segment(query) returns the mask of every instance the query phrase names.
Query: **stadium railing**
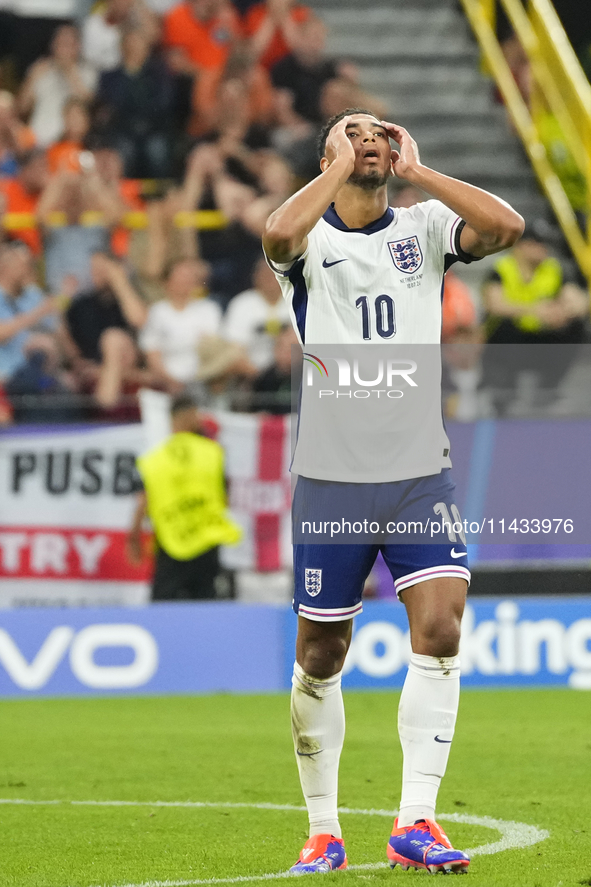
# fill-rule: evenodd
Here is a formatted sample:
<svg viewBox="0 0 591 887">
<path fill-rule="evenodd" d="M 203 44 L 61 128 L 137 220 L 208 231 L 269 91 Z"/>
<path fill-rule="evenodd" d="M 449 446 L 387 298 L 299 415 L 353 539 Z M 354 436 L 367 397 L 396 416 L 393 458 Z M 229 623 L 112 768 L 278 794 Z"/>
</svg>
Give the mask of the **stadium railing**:
<svg viewBox="0 0 591 887">
<path fill-rule="evenodd" d="M 0 419 L 0 432 L 6 427 L 13 427 L 17 425 L 54 425 L 74 423 L 95 424 L 124 424 L 139 421 L 139 403 L 137 393 L 123 393 L 113 408 L 101 409 L 92 395 L 65 391 L 44 391 L 40 393 L 4 393 L 0 385 L 0 413 L 2 404 L 11 411 L 10 421 L 3 424 Z M 237 388 L 227 391 L 223 408 L 228 412 L 245 413 L 269 412 L 280 415 L 291 411 L 291 392 L 259 392 Z M 216 408 L 216 401 L 205 392 L 201 394 L 200 404 L 206 412 Z"/>
<path fill-rule="evenodd" d="M 173 220 L 174 227 L 183 228 L 193 228 L 201 230 L 210 230 L 226 228 L 228 222 L 223 213 L 217 210 L 196 210 L 194 211 L 181 211 L 176 213 Z M 37 227 L 37 219 L 34 213 L 9 212 L 0 217 L 0 224 L 8 231 Z M 148 215 L 142 211 L 131 211 L 124 214 L 120 224 L 130 229 L 141 229 L 148 227 Z M 80 225 L 89 226 L 100 224 L 102 219 L 102 214 L 94 212 L 84 212 L 80 219 Z M 67 221 L 65 213 L 57 212 L 52 214 L 49 223 L 49 227 L 62 227 L 66 225 Z"/>
<path fill-rule="evenodd" d="M 551 163 L 542 139 L 540 124 L 542 113 L 547 109 L 555 118 L 585 184 L 587 205 L 586 216 L 591 219 L 591 85 L 587 79 L 563 28 L 557 13 L 550 0 L 529 0 L 525 9 L 521 0 L 499 0 L 529 61 L 533 86 L 531 108 L 520 92 L 495 32 L 496 0 L 460 0 L 480 47 L 485 68 L 494 78 L 516 129 L 528 154 L 535 172 L 582 272 L 591 286 L 591 224 L 583 231 L 563 186 Z"/>
</svg>

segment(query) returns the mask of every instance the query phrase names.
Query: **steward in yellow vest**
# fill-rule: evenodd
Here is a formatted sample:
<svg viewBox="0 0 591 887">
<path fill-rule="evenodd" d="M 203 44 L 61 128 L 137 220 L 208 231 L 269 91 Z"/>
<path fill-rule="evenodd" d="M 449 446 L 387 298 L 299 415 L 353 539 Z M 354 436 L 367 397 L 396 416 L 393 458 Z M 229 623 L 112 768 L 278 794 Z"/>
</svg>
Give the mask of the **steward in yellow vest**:
<svg viewBox="0 0 591 887">
<path fill-rule="evenodd" d="M 138 469 L 144 483 L 148 505 L 148 512 L 159 544 L 170 556 L 180 560 L 193 558 L 215 546 L 239 542 L 241 534 L 239 527 L 227 518 L 223 469 L 223 450 L 217 442 L 190 432 L 176 432 L 164 443 L 137 460 Z"/>
<path fill-rule="evenodd" d="M 527 227 L 521 240 L 514 248 L 495 263 L 493 273 L 485 285 L 483 293 L 486 312 L 486 338 L 489 343 L 506 344 L 528 343 L 567 344 L 580 341 L 583 317 L 588 313 L 587 297 L 579 287 L 565 279 L 561 263 L 550 255 L 545 237 L 552 233 L 545 220 L 538 220 Z"/>
<path fill-rule="evenodd" d="M 527 227 L 522 238 L 511 251 L 497 261 L 483 291 L 484 303 L 487 311 L 486 334 L 487 347 L 482 356 L 481 388 L 488 390 L 496 416 L 509 415 L 515 402 L 520 374 L 528 372 L 533 382 L 529 395 L 529 408 L 544 409 L 558 396 L 559 386 L 577 356 L 576 348 L 555 346 L 575 346 L 585 338 L 585 318 L 588 313 L 588 295 L 576 284 L 566 279 L 561 264 L 550 255 L 547 243 L 553 231 L 545 220 L 537 220 Z"/>
<path fill-rule="evenodd" d="M 163 443 L 137 459 L 137 467 L 144 484 L 143 500 L 139 502 L 130 538 L 135 537 L 137 546 L 143 517 L 146 512 L 150 518 L 159 548 L 153 587 L 153 599 L 215 597 L 214 583 L 219 567 L 217 550 L 220 545 L 237 543 L 241 537 L 241 529 L 227 516 L 224 474 L 224 456 L 222 447 L 216 442 L 197 433 L 200 421 L 196 408 L 188 398 L 182 397 L 175 402 L 172 414 L 173 434 Z"/>
<path fill-rule="evenodd" d="M 495 263 L 494 269 L 499 276 L 505 299 L 513 305 L 521 307 L 525 309 L 537 307 L 542 300 L 554 299 L 561 289 L 562 281 L 562 269 L 559 262 L 550 256 L 546 258 L 538 264 L 529 280 L 524 279 L 522 271 L 514 254 L 508 254 Z M 539 316 L 532 309 L 531 313 L 523 313 L 512 318 L 513 323 L 525 332 L 537 332 L 542 329 L 543 323 Z M 491 322 L 499 319 L 492 317 Z"/>
</svg>

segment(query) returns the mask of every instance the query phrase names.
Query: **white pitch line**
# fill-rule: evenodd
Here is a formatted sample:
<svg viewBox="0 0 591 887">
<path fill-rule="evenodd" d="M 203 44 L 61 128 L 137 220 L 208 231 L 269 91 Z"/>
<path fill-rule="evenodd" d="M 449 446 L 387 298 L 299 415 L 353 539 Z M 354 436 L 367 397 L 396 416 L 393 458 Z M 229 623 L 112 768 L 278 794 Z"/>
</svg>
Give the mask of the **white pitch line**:
<svg viewBox="0 0 591 887">
<path fill-rule="evenodd" d="M 474 816 L 466 814 L 452 813 L 454 814 L 438 814 L 438 819 L 459 823 L 482 826 L 500 831 L 502 836 L 499 841 L 468 849 L 464 852 L 471 856 L 495 854 L 509 849 L 520 849 L 537 844 L 546 839 L 550 836 L 550 832 L 528 824 L 491 818 L 487 816 Z"/>
<path fill-rule="evenodd" d="M 465 850 L 469 856 L 488 855 L 511 849 L 520 849 L 537 844 L 549 837 L 549 831 L 528 824 L 482 816 L 455 813 L 449 814 L 438 814 L 438 819 L 464 824 L 475 825 L 497 830 L 502 834 L 500 840 Z M 253 809 L 274 811 L 305 812 L 306 807 L 286 804 L 235 802 L 166 801 L 78 800 L 50 800 L 0 799 L 0 805 L 20 805 L 53 806 L 57 805 L 107 807 L 197 808 Z M 161 881 L 150 881 L 139 884 L 125 884 L 120 887 L 195 887 L 199 885 L 230 884 L 295 877 L 288 872 L 228 878 L 214 878 L 193 880 Z M 338 811 L 343 814 L 387 817 L 392 819 L 398 814 L 397 810 L 351 808 L 341 806 Z M 368 870 L 388 867 L 387 863 L 380 862 L 349 866 L 348 870 Z"/>
<path fill-rule="evenodd" d="M 301 878 L 303 875 L 295 875 L 289 872 L 282 872 L 248 876 L 238 876 L 230 878 L 192 880 L 160 881 L 150 881 L 139 884 L 129 884 L 121 885 L 121 887 L 195 887 L 195 885 L 209 885 L 243 883 L 258 881 L 264 881 L 291 878 Z M 349 865 L 347 871 L 376 870 L 390 867 L 388 863 L 384 862 Z M 100 885 L 100 887 L 106 887 L 106 885 Z"/>
</svg>

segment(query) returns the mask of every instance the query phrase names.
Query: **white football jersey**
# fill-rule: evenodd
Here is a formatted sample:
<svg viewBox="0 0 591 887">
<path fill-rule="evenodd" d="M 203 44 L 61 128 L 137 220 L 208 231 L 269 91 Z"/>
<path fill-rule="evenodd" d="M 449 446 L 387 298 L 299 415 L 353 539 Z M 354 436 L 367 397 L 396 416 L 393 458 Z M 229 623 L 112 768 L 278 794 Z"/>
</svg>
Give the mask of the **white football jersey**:
<svg viewBox="0 0 591 887">
<path fill-rule="evenodd" d="M 362 229 L 348 229 L 331 206 L 308 235 L 308 245 L 304 254 L 295 262 L 286 264 L 268 263 L 275 272 L 291 311 L 293 324 L 303 345 L 361 343 L 383 344 L 390 340 L 398 344 L 439 344 L 441 331 L 441 303 L 444 271 L 455 261 L 471 261 L 459 247 L 459 233 L 464 225 L 459 217 L 439 201 L 430 200 L 408 208 L 389 208 L 381 218 Z"/>
<path fill-rule="evenodd" d="M 306 369 L 302 386 L 297 440 L 292 467 L 294 473 L 324 480 L 364 483 L 384 483 L 435 474 L 450 466 L 449 441 L 443 427 L 440 390 L 441 374 L 439 347 L 441 336 L 443 279 L 446 269 L 456 261 L 470 262 L 472 258 L 462 251 L 459 240 L 464 221 L 439 201 L 430 200 L 408 208 L 388 208 L 384 215 L 363 229 L 348 229 L 331 206 L 310 232 L 306 252 L 292 263 L 277 264 L 268 260 L 279 281 L 302 346 Z M 385 369 L 414 366 L 413 377 L 388 376 Z M 373 352 L 375 367 L 363 363 Z M 382 345 L 375 351 L 356 346 Z M 314 370 L 309 367 L 310 360 L 317 362 Z"/>
</svg>

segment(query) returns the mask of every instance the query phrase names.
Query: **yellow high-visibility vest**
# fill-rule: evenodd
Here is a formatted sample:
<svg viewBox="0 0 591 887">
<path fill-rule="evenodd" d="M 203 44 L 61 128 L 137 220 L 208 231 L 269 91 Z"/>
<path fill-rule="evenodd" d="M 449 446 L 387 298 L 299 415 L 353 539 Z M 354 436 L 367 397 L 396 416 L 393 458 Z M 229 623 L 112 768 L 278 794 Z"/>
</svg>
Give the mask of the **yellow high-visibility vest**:
<svg viewBox="0 0 591 887">
<path fill-rule="evenodd" d="M 189 560 L 220 544 L 234 544 L 240 540 L 242 533 L 240 527 L 227 516 L 224 483 L 224 453 L 219 444 L 207 438 L 187 432 L 173 434 L 165 443 L 138 458 L 137 465 L 144 484 L 147 500 L 147 508 L 158 542 L 167 554 L 178 560 Z"/>
<path fill-rule="evenodd" d="M 559 262 L 555 259 L 550 257 L 542 261 L 535 270 L 530 281 L 524 281 L 518 263 L 513 255 L 508 255 L 499 260 L 494 267 L 501 279 L 504 297 L 513 304 L 526 305 L 534 305 L 543 300 L 555 298 L 558 294 L 562 285 L 562 270 Z M 534 315 L 527 314 L 517 318 L 512 318 L 512 323 L 525 332 L 538 332 L 542 327 L 540 320 Z M 493 330 L 498 323 L 498 318 L 491 318 Z"/>
</svg>

